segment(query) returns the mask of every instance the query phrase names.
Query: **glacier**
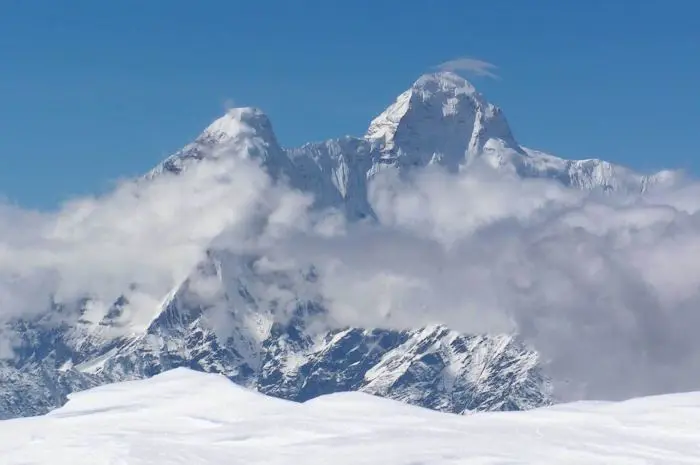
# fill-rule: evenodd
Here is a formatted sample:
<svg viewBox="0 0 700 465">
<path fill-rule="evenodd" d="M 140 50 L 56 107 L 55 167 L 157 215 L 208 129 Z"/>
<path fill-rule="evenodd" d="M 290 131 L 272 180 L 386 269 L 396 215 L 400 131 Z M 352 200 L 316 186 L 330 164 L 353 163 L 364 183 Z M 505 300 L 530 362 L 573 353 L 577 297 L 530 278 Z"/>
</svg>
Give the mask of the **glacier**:
<svg viewBox="0 0 700 465">
<path fill-rule="evenodd" d="M 320 302 L 300 300 L 291 319 L 280 321 L 254 291 L 265 281 L 255 271 L 251 257 L 236 256 L 212 246 L 205 260 L 153 310 L 153 317 L 145 328 L 132 325 L 123 310 L 129 302 L 127 293 L 96 316 L 88 298 L 71 306 L 56 304 L 36 317 L 12 320 L 2 332 L 13 335 L 14 357 L 0 361 L 0 418 L 39 415 L 64 404 L 71 393 L 110 383 L 148 378 L 179 367 L 222 374 L 236 383 L 268 395 L 300 402 L 341 391 L 360 391 L 440 411 L 462 414 L 487 410 L 525 410 L 548 405 L 555 400 L 536 353 L 511 334 L 460 334 L 441 324 L 403 330 L 349 327 L 318 330 L 313 327 L 314 317 L 325 312 Z M 454 73 L 442 72 L 422 76 L 371 122 L 364 137 L 348 136 L 286 149 L 277 141 L 271 122 L 259 108 L 234 108 L 208 126 L 196 139 L 137 180 L 146 184 L 163 175 L 177 175 L 205 160 L 235 156 L 257 160 L 272 178 L 313 196 L 315 209 L 336 208 L 351 222 L 377 221 L 368 194 L 368 183 L 381 171 L 391 170 L 403 175 L 437 165 L 452 173 L 480 166 L 523 178 L 553 179 L 568 188 L 637 193 L 675 185 L 683 174 L 669 170 L 646 176 L 602 160 L 568 160 L 519 145 L 501 109 L 487 101 L 469 82 Z M 225 307 L 226 321 L 213 320 L 207 309 L 192 296 L 191 285 L 203 275 L 226 285 L 217 305 Z M 63 312 L 72 316 L 54 318 Z"/>
</svg>

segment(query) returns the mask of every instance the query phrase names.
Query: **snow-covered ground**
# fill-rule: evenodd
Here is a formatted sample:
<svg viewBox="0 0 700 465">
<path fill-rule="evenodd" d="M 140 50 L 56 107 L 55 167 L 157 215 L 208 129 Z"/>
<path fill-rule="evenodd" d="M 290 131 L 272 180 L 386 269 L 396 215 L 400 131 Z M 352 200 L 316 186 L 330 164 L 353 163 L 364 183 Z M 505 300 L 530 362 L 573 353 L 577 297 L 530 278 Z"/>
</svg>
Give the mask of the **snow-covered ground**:
<svg viewBox="0 0 700 465">
<path fill-rule="evenodd" d="M 328 395 L 300 404 L 265 396 L 235 385 L 222 376 L 178 369 L 144 380 L 107 385 L 72 395 L 67 405 L 45 416 L 0 421 L 0 461 L 3 465 L 64 464 L 78 465 L 277 464 L 380 464 L 384 465 L 455 464 L 621 464 L 700 464 L 700 393 L 677 394 L 613 403 L 585 402 L 522 412 L 486 413 L 463 416 L 441 413 L 355 392 Z"/>
</svg>

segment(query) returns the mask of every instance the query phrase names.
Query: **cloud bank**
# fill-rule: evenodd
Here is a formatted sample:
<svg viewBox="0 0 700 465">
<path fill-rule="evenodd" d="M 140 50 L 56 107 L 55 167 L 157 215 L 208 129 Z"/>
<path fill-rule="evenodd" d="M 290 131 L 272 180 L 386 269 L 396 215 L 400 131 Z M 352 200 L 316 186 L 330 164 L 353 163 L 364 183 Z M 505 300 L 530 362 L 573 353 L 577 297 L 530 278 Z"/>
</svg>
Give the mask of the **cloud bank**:
<svg viewBox="0 0 700 465">
<path fill-rule="evenodd" d="M 49 301 L 69 302 L 89 294 L 98 302 L 111 302 L 127 291 L 131 302 L 128 316 L 133 327 L 143 327 L 155 316 L 165 295 L 184 281 L 212 246 L 235 256 L 255 256 L 259 281 L 255 293 L 271 301 L 319 297 L 329 309 L 331 324 L 401 329 L 439 322 L 463 332 L 514 332 L 540 352 L 560 398 L 566 400 L 587 398 L 610 399 L 700 388 L 700 275 L 700 186 L 692 184 L 653 195 L 630 197 L 598 194 L 569 189 L 547 180 L 524 180 L 477 168 L 456 175 L 432 168 L 406 177 L 384 170 L 370 183 L 369 200 L 377 215 L 378 223 L 347 223 L 337 211 L 313 211 L 311 197 L 272 181 L 255 161 L 234 157 L 218 157 L 215 161 L 199 162 L 179 175 L 163 174 L 151 180 L 124 183 L 107 196 L 69 201 L 59 212 L 50 214 L 0 207 L 0 308 L 3 321 L 43 314 Z M 216 283 L 200 282 L 198 292 L 209 299 L 217 296 Z M 299 270 L 315 269 L 319 278 L 310 283 Z M 107 308 L 97 309 L 94 318 L 103 316 Z"/>
<path fill-rule="evenodd" d="M 263 217 L 272 224 L 276 217 L 285 217 L 284 208 L 305 208 L 310 200 L 303 194 L 275 186 L 255 161 L 236 157 L 229 157 L 212 162 L 196 164 L 179 176 L 166 172 L 152 179 L 123 182 L 110 194 L 100 197 L 76 199 L 66 203 L 57 213 L 28 212 L 7 205 L 0 208 L 0 296 L 1 319 L 7 320 L 17 316 L 30 317 L 44 313 L 49 302 L 68 303 L 84 297 L 91 297 L 97 302 L 111 303 L 126 292 L 129 296 L 132 321 L 137 328 L 149 323 L 166 294 L 185 279 L 205 256 L 208 244 L 224 231 L 243 245 Z"/>
</svg>

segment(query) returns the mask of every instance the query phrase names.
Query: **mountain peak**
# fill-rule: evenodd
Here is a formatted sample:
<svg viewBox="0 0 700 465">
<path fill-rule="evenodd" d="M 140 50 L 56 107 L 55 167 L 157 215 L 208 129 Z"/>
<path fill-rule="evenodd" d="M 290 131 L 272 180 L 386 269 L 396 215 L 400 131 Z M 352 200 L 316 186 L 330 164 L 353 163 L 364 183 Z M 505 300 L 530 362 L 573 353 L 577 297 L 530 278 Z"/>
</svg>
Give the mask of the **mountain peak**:
<svg viewBox="0 0 700 465">
<path fill-rule="evenodd" d="M 454 72 L 442 71 L 438 72 L 425 74 L 418 78 L 410 88 L 414 91 L 429 95 L 440 94 L 450 94 L 454 96 L 462 94 L 469 95 L 473 95 L 477 94 L 476 88 L 468 81 Z"/>
<path fill-rule="evenodd" d="M 208 126 L 199 137 L 198 139 L 213 139 L 220 141 L 232 139 L 241 135 L 246 135 L 271 133 L 272 127 L 269 119 L 266 114 L 257 108 L 252 107 L 230 108 L 224 116 L 220 117 Z"/>
<path fill-rule="evenodd" d="M 365 136 L 367 140 L 382 151 L 387 159 L 396 159 L 401 155 L 397 163 L 412 166 L 423 166 L 433 163 L 438 163 L 452 170 L 479 157 L 485 152 L 501 151 L 522 152 L 512 134 L 504 116 L 499 108 L 489 103 L 467 80 L 452 72 L 443 71 L 424 75 L 417 79 L 410 88 L 399 95 L 394 103 L 372 121 Z"/>
<path fill-rule="evenodd" d="M 271 158 L 275 160 L 283 159 L 280 164 L 286 166 L 289 162 L 284 155 L 276 140 L 271 122 L 265 113 L 258 108 L 250 107 L 231 108 L 222 116 L 210 124 L 194 141 L 166 159 L 147 174 L 145 179 L 151 179 L 164 172 L 179 173 L 191 162 L 206 159 L 218 158 L 222 156 L 235 156 L 261 159 L 265 163 Z"/>
</svg>

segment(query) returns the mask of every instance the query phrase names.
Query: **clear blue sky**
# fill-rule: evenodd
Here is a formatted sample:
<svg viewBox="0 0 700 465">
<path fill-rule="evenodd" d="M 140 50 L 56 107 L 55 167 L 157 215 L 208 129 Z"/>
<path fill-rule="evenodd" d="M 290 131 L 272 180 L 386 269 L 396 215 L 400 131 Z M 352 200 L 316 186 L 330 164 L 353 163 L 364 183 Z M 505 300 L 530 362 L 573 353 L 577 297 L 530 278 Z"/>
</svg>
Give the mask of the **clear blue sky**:
<svg viewBox="0 0 700 465">
<path fill-rule="evenodd" d="M 0 193 L 22 206 L 49 208 L 74 195 L 104 191 L 116 178 L 139 174 L 193 138 L 205 126 L 223 112 L 226 100 L 260 107 L 269 114 L 283 146 L 348 134 L 362 134 L 370 120 L 421 74 L 444 61 L 467 55 L 497 64 L 500 81 L 476 77 L 472 82 L 492 101 L 503 108 L 520 142 L 568 158 L 601 157 L 646 171 L 668 166 L 700 171 L 700 3 L 694 0 L 480 1 L 357 0 L 353 1 L 167 1 L 7 0 L 0 3 Z"/>
</svg>

